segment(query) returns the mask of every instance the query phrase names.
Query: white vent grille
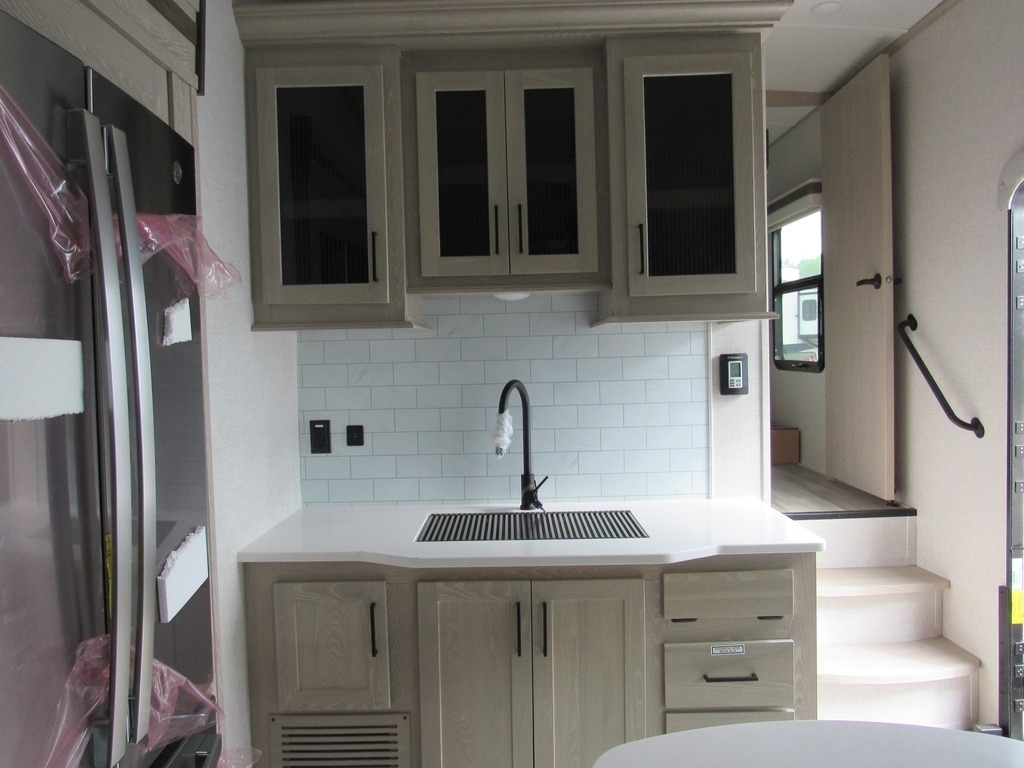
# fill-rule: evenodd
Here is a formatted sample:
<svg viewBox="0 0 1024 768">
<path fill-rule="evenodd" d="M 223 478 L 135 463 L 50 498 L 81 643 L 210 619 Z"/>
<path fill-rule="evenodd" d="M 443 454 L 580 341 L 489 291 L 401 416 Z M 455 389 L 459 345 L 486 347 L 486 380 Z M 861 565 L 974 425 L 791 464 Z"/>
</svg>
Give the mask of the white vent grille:
<svg viewBox="0 0 1024 768">
<path fill-rule="evenodd" d="M 409 732 L 409 715 L 402 713 L 350 715 L 270 715 L 271 743 L 270 768 L 410 768 Z"/>
</svg>

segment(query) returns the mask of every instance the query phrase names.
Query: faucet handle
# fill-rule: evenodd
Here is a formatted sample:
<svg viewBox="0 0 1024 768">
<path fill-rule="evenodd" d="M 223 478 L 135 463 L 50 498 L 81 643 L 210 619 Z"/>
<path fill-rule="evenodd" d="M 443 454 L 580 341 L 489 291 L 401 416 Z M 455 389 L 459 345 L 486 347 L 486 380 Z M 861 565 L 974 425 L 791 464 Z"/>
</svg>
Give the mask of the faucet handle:
<svg viewBox="0 0 1024 768">
<path fill-rule="evenodd" d="M 540 487 L 548 480 L 549 476 L 545 476 L 535 487 L 534 491 L 539 491 Z"/>
</svg>

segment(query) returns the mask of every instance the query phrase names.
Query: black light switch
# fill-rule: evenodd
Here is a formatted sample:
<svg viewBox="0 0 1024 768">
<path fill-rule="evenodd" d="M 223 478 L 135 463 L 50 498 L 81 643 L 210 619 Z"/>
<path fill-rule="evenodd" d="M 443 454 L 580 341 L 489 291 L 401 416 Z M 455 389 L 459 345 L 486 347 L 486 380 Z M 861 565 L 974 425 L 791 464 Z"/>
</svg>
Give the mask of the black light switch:
<svg viewBox="0 0 1024 768">
<path fill-rule="evenodd" d="M 314 420 L 310 422 L 310 450 L 312 454 L 329 454 L 331 451 L 331 433 L 329 420 Z"/>
<path fill-rule="evenodd" d="M 346 440 L 348 446 L 364 446 L 364 429 L 362 425 L 348 425 L 346 428 Z"/>
</svg>

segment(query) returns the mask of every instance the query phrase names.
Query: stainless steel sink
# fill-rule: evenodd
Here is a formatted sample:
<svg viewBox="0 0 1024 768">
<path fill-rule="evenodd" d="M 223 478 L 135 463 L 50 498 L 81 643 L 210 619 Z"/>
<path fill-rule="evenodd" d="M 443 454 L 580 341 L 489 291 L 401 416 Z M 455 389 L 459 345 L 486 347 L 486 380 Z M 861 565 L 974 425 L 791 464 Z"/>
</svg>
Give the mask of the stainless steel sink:
<svg viewBox="0 0 1024 768">
<path fill-rule="evenodd" d="M 595 511 L 537 511 L 438 513 L 429 515 L 416 540 L 422 542 L 549 540 L 612 539 L 650 538 L 629 510 L 599 510 Z"/>
</svg>

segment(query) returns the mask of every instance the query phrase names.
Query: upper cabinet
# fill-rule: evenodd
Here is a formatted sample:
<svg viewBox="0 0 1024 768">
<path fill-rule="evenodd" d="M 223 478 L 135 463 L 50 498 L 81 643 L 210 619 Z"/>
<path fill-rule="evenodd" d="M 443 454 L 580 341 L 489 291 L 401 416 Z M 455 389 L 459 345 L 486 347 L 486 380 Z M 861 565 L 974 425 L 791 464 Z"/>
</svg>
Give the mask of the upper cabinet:
<svg viewBox="0 0 1024 768">
<path fill-rule="evenodd" d="M 608 45 L 613 276 L 613 288 L 602 300 L 602 314 L 609 319 L 766 317 L 767 313 L 767 283 L 764 200 L 765 160 L 760 45 L 758 36 L 736 34 L 612 41 Z"/>
<path fill-rule="evenodd" d="M 423 276 L 522 275 L 595 272 L 597 268 L 595 143 L 592 70 L 587 69 L 448 72 L 420 72 L 416 78 L 421 267 Z"/>
<path fill-rule="evenodd" d="M 202 86 L 203 51 L 201 46 L 205 11 L 200 11 L 200 0 L 167 0 L 160 2 L 140 0 L 0 0 L 0 8 L 74 55 L 137 100 L 189 141 L 195 143 L 193 132 L 195 94 Z"/>
<path fill-rule="evenodd" d="M 254 314 L 256 327 L 314 327 L 341 323 L 364 326 L 405 324 L 400 145 L 397 128 L 400 118 L 397 91 L 398 53 L 393 48 L 360 52 L 358 58 L 313 52 L 290 56 L 277 51 L 250 54 L 247 60 L 250 92 L 250 172 L 259 183 L 251 185 Z"/>
</svg>

